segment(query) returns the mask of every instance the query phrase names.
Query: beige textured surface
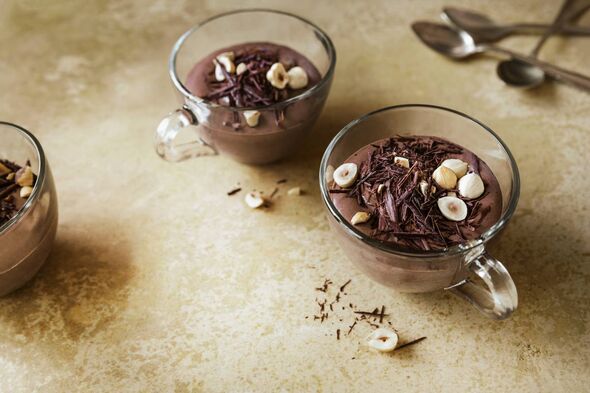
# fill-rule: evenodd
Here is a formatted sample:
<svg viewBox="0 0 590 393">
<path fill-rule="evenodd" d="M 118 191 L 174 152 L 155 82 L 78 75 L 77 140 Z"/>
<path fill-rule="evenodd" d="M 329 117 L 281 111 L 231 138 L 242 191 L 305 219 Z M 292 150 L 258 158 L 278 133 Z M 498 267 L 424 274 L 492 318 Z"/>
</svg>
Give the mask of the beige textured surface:
<svg viewBox="0 0 590 393">
<path fill-rule="evenodd" d="M 61 219 L 56 247 L 46 266 L 30 284 L 0 302 L 0 392 L 110 391 L 115 392 L 341 391 L 468 392 L 583 392 L 590 386 L 590 217 L 588 168 L 590 145 L 590 95 L 553 83 L 533 92 L 511 90 L 500 83 L 494 74 L 495 62 L 484 57 L 464 63 L 452 63 L 421 46 L 408 28 L 411 20 L 436 18 L 444 1 L 370 1 L 255 3 L 294 12 L 314 20 L 332 36 L 339 54 L 335 84 L 315 136 L 295 158 L 263 169 L 246 167 L 216 156 L 172 165 L 158 159 L 151 148 L 152 133 L 161 116 L 177 105 L 166 71 L 167 56 L 175 38 L 196 21 L 246 2 L 165 2 L 0 0 L 0 119 L 16 122 L 35 132 L 44 145 L 54 171 L 60 197 Z M 440 103 L 466 112 L 489 124 L 509 144 L 519 164 L 523 180 L 522 197 L 516 216 L 493 253 L 509 267 L 520 293 L 520 308 L 511 320 L 493 323 L 447 292 L 401 296 L 374 284 L 351 268 L 328 230 L 315 181 L 321 152 L 338 129 L 358 115 L 384 105 L 410 102 Z M 362 346 L 368 325 L 337 342 L 333 333 L 352 319 L 349 310 L 321 324 L 304 319 L 316 311 L 314 288 L 327 276 L 339 284 L 352 277 L 346 300 L 366 309 L 385 304 L 403 340 L 426 334 L 428 340 L 389 357 L 369 352 Z M 247 210 L 239 196 L 229 198 L 224 194 L 237 183 L 271 191 L 275 180 L 285 177 L 309 192 L 300 198 L 288 197 L 284 186 L 273 209 L 263 212 Z M 489 13 L 499 20 L 550 20 L 557 6 L 552 2 L 524 1 L 462 2 L 466 5 Z M 552 39 L 542 57 L 590 73 L 590 41 Z M 528 51 L 534 39 L 510 39 L 510 46 Z"/>
</svg>

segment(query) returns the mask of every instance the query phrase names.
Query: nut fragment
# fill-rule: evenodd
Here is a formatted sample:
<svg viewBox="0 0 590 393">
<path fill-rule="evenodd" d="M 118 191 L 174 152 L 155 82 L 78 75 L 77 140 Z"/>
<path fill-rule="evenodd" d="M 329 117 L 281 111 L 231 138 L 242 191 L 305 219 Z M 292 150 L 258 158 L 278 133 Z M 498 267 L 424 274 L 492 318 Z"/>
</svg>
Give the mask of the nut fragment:
<svg viewBox="0 0 590 393">
<path fill-rule="evenodd" d="M 475 173 L 469 173 L 460 179 L 458 183 L 458 189 L 461 196 L 468 199 L 473 199 L 477 198 L 483 194 L 485 187 L 483 181 L 479 175 Z"/>
<path fill-rule="evenodd" d="M 456 197 L 452 196 L 446 196 L 438 199 L 437 204 L 443 216 L 450 220 L 455 221 L 461 221 L 465 219 L 468 211 L 467 206 L 464 201 Z"/>
<path fill-rule="evenodd" d="M 379 184 L 378 188 L 377 189 L 377 193 L 379 194 L 384 190 L 385 186 L 384 184 Z"/>
<path fill-rule="evenodd" d="M 265 203 L 265 199 L 264 198 L 259 192 L 253 192 L 255 191 L 248 193 L 245 195 L 245 202 L 250 208 L 254 209 L 262 207 Z"/>
<path fill-rule="evenodd" d="M 301 195 L 302 191 L 300 187 L 293 187 L 287 191 L 287 194 L 290 196 L 297 196 Z"/>
<path fill-rule="evenodd" d="M 10 169 L 0 162 L 0 176 L 3 176 L 8 174 L 12 171 Z"/>
<path fill-rule="evenodd" d="M 33 188 L 29 186 L 25 186 L 20 189 L 20 197 L 23 198 L 28 198 L 31 194 L 33 190 Z"/>
<path fill-rule="evenodd" d="M 243 74 L 247 69 L 247 67 L 245 63 L 239 63 L 236 68 L 236 74 L 239 75 Z"/>
<path fill-rule="evenodd" d="M 429 196 L 428 189 L 428 182 L 424 180 L 423 180 L 419 183 L 419 187 L 422 194 L 427 197 Z"/>
<path fill-rule="evenodd" d="M 15 178 L 15 174 L 16 173 L 12 172 L 10 173 L 6 176 L 6 180 L 11 181 Z"/>
<path fill-rule="evenodd" d="M 337 168 L 334 172 L 333 177 L 336 184 L 343 188 L 346 188 L 352 185 L 355 181 L 357 177 L 358 173 L 358 169 L 356 164 L 352 163 L 344 163 Z"/>
<path fill-rule="evenodd" d="M 294 90 L 303 88 L 307 86 L 308 82 L 308 76 L 306 72 L 302 67 L 297 66 L 292 68 L 288 72 L 288 78 L 289 76 L 288 83 L 289 87 Z"/>
<path fill-rule="evenodd" d="M 396 347 L 398 342 L 398 337 L 397 333 L 389 329 L 383 328 L 378 328 L 370 334 L 367 338 L 367 343 L 369 347 L 376 350 L 380 352 L 389 352 L 393 351 Z"/>
<path fill-rule="evenodd" d="M 434 171 L 432 176 L 435 181 L 441 188 L 449 190 L 454 188 L 457 183 L 457 177 L 454 172 L 450 169 L 446 167 L 441 165 Z"/>
<path fill-rule="evenodd" d="M 468 164 L 465 162 L 459 159 L 447 159 L 443 161 L 441 165 L 450 169 L 454 172 L 457 178 L 459 179 L 464 176 L 467 172 L 468 168 Z"/>
<path fill-rule="evenodd" d="M 351 219 L 351 223 L 354 225 L 365 223 L 370 220 L 370 213 L 360 211 L 355 213 Z"/>
<path fill-rule="evenodd" d="M 33 184 L 34 179 L 32 171 L 30 166 L 25 166 L 17 171 L 15 178 L 17 183 L 22 187 L 28 186 L 32 186 Z"/>
<path fill-rule="evenodd" d="M 247 125 L 251 127 L 255 127 L 258 125 L 260 116 L 260 112 L 256 110 L 247 110 L 243 112 L 243 115 L 246 121 Z"/>
<path fill-rule="evenodd" d="M 233 51 L 227 51 L 229 52 L 224 52 L 217 55 L 217 59 L 218 58 L 224 57 L 227 58 L 233 62 L 235 58 L 235 55 Z"/>
<path fill-rule="evenodd" d="M 274 63 L 267 72 L 266 75 L 267 80 L 271 83 L 272 86 L 278 89 L 284 89 L 287 85 L 289 81 L 289 76 L 286 71 L 284 67 L 281 63 Z"/>
<path fill-rule="evenodd" d="M 394 159 L 394 164 L 401 166 L 401 167 L 410 168 L 409 160 L 407 158 L 403 157 L 396 156 Z"/>
</svg>

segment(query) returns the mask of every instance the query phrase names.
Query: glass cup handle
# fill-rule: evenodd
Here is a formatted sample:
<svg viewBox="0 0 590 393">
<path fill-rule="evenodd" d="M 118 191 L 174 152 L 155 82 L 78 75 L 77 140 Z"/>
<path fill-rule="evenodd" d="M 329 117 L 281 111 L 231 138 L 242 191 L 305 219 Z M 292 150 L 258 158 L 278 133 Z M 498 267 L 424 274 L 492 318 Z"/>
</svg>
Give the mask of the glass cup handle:
<svg viewBox="0 0 590 393">
<path fill-rule="evenodd" d="M 468 269 L 482 279 L 486 286 L 479 285 L 467 279 L 460 282 L 446 289 L 472 303 L 479 310 L 491 318 L 500 320 L 508 318 L 517 307 L 518 303 L 518 297 L 515 285 L 509 273 L 502 263 L 492 257 L 484 251 L 468 262 Z"/>
<path fill-rule="evenodd" d="M 155 136 L 155 150 L 160 157 L 168 161 L 176 162 L 185 160 L 191 158 L 208 155 L 216 155 L 217 153 L 214 147 L 206 143 L 200 138 L 189 142 L 175 143 L 176 138 L 186 127 L 198 125 L 198 121 L 192 113 L 186 106 L 169 114 L 161 120 L 157 128 Z"/>
</svg>

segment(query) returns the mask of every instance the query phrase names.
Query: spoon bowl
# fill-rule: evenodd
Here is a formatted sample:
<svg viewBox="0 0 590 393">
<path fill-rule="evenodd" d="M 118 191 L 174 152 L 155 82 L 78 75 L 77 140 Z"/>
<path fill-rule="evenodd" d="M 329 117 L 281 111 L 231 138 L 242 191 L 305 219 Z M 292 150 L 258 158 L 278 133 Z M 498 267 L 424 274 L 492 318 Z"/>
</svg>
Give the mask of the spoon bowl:
<svg viewBox="0 0 590 393">
<path fill-rule="evenodd" d="M 498 63 L 496 70 L 498 76 L 507 84 L 514 87 L 526 89 L 527 88 L 533 88 L 542 84 L 545 80 L 545 73 L 541 68 L 518 60 L 513 59 L 504 61 Z"/>
<path fill-rule="evenodd" d="M 447 25 L 423 21 L 419 21 L 412 24 L 412 29 L 422 42 L 432 49 L 444 55 L 457 59 L 462 59 L 479 52 L 480 50 L 471 36 L 466 32 L 454 29 Z"/>
</svg>

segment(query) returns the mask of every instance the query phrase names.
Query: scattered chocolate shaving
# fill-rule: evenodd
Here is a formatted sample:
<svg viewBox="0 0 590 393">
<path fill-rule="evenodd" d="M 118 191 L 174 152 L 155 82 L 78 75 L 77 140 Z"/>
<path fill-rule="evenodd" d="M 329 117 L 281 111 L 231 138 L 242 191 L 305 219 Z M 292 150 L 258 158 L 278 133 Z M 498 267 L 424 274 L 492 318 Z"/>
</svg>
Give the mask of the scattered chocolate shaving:
<svg viewBox="0 0 590 393">
<path fill-rule="evenodd" d="M 427 337 L 424 336 L 406 343 L 399 345 L 395 348 L 396 351 L 403 348 L 413 345 L 417 343 L 426 339 Z"/>
<path fill-rule="evenodd" d="M 340 329 L 338 329 L 336 330 L 337 340 L 340 340 Z"/>
<path fill-rule="evenodd" d="M 385 308 L 384 304 L 381 309 L 381 312 L 379 316 L 379 323 L 383 323 L 384 314 Z"/>
<path fill-rule="evenodd" d="M 270 197 L 268 198 L 272 199 L 276 194 L 279 190 L 278 188 L 274 188 L 274 189 L 270 195 Z"/>
<path fill-rule="evenodd" d="M 322 286 L 323 287 L 319 287 L 315 288 L 317 290 L 326 293 L 328 289 L 330 284 L 334 283 L 331 280 L 327 279 L 326 278 Z"/>
<path fill-rule="evenodd" d="M 350 334 L 355 326 L 356 326 L 357 322 L 356 320 L 355 320 L 352 325 L 351 325 L 347 334 L 347 335 L 351 335 Z"/>
<path fill-rule="evenodd" d="M 235 188 L 227 192 L 227 195 L 230 196 L 236 194 L 242 190 L 242 188 L 238 187 L 236 188 Z"/>
<path fill-rule="evenodd" d="M 278 184 L 282 184 L 287 182 L 287 179 L 281 179 L 276 182 Z"/>
<path fill-rule="evenodd" d="M 340 292 L 343 292 L 347 285 L 351 283 L 352 280 L 350 279 L 340 287 Z"/>
</svg>

